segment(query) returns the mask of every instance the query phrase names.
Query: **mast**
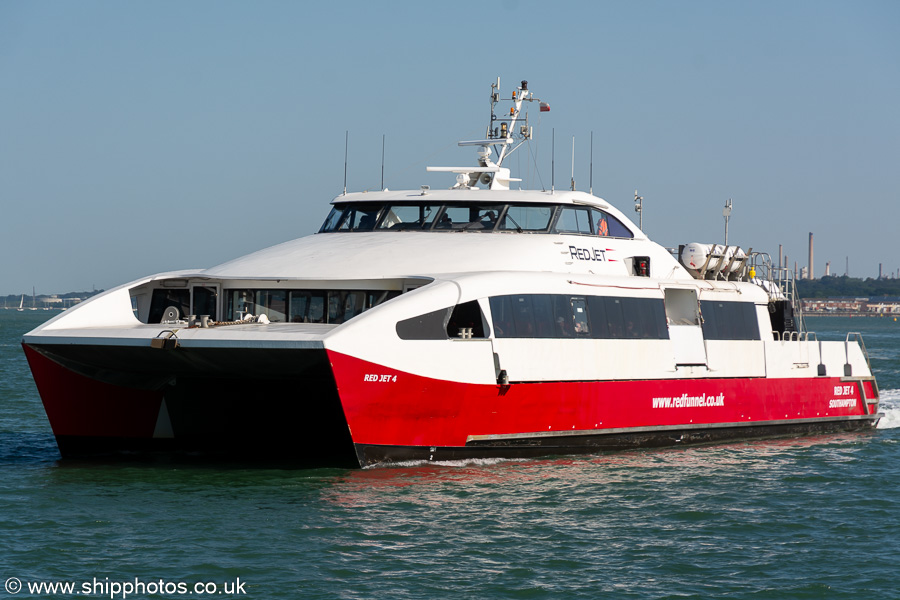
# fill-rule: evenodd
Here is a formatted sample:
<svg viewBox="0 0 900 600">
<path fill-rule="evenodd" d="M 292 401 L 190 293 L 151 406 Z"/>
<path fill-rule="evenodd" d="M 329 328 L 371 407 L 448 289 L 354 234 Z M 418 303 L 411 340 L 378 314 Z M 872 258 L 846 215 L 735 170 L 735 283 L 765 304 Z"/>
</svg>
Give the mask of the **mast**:
<svg viewBox="0 0 900 600">
<path fill-rule="evenodd" d="M 528 87 L 526 79 L 512 92 L 509 112 L 498 117 L 495 109 L 500 101 L 500 77 L 491 85 L 491 119 L 484 139 L 479 140 L 459 141 L 458 146 L 479 146 L 477 153 L 478 167 L 426 167 L 428 172 L 452 172 L 458 174 L 457 183 L 452 188 L 473 188 L 478 182 L 494 190 L 508 190 L 510 182 L 522 180 L 510 177 L 510 170 L 502 166 L 503 161 L 525 142 L 533 138 L 533 130 L 527 123 L 527 113 L 524 117 L 525 125 L 517 125 L 522 117 L 522 102 L 538 102 L 540 111 L 545 112 L 550 110 L 549 104 L 535 97 Z M 492 154 L 496 154 L 496 161 L 491 158 Z"/>
</svg>

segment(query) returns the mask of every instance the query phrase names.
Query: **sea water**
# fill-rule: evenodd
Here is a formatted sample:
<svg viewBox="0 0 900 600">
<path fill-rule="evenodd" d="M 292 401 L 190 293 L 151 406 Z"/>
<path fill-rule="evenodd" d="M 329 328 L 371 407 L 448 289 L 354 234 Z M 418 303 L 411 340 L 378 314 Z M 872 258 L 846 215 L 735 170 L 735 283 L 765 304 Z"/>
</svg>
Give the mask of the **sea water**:
<svg viewBox="0 0 900 600">
<path fill-rule="evenodd" d="M 808 319 L 820 339 L 843 339 L 847 331 L 861 331 L 880 385 L 885 418 L 874 432 L 563 458 L 412 465 L 361 470 L 297 470 L 161 463 L 61 461 L 20 345 L 22 334 L 55 313 L 0 310 L 0 575 L 0 598 L 190 598 L 205 597 L 394 599 L 413 598 L 739 598 L 743 599 L 896 598 L 900 541 L 900 324 L 890 319 Z"/>
</svg>

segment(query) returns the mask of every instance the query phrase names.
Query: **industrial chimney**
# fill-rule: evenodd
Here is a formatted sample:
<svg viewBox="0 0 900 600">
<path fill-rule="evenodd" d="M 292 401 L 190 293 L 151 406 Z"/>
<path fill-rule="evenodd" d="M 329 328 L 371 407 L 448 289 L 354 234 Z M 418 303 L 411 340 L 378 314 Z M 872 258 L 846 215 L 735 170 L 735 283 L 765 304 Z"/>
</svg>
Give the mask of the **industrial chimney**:
<svg viewBox="0 0 900 600">
<path fill-rule="evenodd" d="M 809 258 L 808 275 L 808 279 L 812 280 L 814 277 L 813 265 L 814 261 L 813 236 L 813 232 L 809 232 Z"/>
</svg>

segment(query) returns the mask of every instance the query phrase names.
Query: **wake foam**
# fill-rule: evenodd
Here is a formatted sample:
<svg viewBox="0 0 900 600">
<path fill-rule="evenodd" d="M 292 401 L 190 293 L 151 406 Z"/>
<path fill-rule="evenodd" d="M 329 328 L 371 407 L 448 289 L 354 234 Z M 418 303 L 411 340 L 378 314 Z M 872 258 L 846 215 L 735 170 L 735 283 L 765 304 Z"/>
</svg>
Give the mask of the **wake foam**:
<svg viewBox="0 0 900 600">
<path fill-rule="evenodd" d="M 900 427 L 900 389 L 894 389 L 890 390 L 880 390 L 880 400 L 879 411 L 885 415 L 879 422 L 877 428 L 883 429 Z"/>
<path fill-rule="evenodd" d="M 523 462 L 522 458 L 472 458 L 468 459 L 448 460 L 435 461 L 421 460 L 398 461 L 394 462 L 378 463 L 371 465 L 366 465 L 363 469 L 396 468 L 406 468 L 428 466 L 455 467 L 490 466 L 510 462 Z M 897 397 L 900 398 L 900 392 Z"/>
</svg>

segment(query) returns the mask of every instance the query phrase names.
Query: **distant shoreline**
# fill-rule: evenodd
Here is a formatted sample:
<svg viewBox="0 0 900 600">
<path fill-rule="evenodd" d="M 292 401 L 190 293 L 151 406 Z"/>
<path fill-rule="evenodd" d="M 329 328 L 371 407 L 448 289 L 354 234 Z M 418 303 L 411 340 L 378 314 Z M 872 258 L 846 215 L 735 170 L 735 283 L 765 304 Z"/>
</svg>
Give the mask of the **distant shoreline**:
<svg viewBox="0 0 900 600">
<path fill-rule="evenodd" d="M 830 312 L 803 312 L 803 318 L 812 317 L 828 317 L 863 318 L 877 318 L 881 317 L 886 318 L 892 318 L 896 320 L 900 315 L 888 313 L 877 313 L 851 312 L 838 313 Z"/>
</svg>

